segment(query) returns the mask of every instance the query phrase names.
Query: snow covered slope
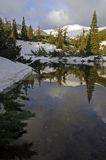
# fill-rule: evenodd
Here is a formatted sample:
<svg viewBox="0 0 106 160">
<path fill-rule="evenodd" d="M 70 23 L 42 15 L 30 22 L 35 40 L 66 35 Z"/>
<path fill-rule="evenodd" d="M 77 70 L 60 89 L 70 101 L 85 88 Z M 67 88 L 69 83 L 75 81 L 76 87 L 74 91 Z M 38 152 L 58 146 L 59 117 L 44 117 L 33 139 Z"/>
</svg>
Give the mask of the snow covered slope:
<svg viewBox="0 0 106 160">
<path fill-rule="evenodd" d="M 32 68 L 26 65 L 20 63 L 16 63 L 2 57 L 0 57 L 0 93 L 4 91 L 5 90 L 7 90 L 11 87 L 17 82 L 23 79 L 27 76 L 32 72 Z"/>
<path fill-rule="evenodd" d="M 78 24 L 73 24 L 75 25 L 66 25 L 61 28 L 64 30 L 66 29 L 67 31 L 67 36 L 71 38 L 74 38 L 78 36 L 79 35 L 83 34 L 83 30 L 85 33 L 89 33 L 88 32 L 90 28 L 90 27 L 83 26 Z M 44 30 L 47 34 L 51 34 L 50 33 L 55 36 L 57 35 L 57 29 L 46 29 L 48 30 Z M 106 27 L 101 27 L 97 29 L 100 31 L 106 29 Z"/>
<path fill-rule="evenodd" d="M 58 29 L 47 29 L 43 31 L 46 32 L 49 36 L 51 34 L 55 36 L 56 36 L 58 32 L 57 33 Z"/>
<path fill-rule="evenodd" d="M 82 31 L 88 32 L 90 28 L 88 27 L 83 26 L 76 24 L 72 25 L 66 25 L 62 27 L 62 29 L 67 31 L 67 36 L 71 38 L 73 38 L 77 36 L 82 34 L 84 32 Z M 51 34 L 50 33 L 55 36 L 57 35 L 57 30 L 59 29 L 46 29 L 48 30 L 44 30 L 47 34 Z"/>
<path fill-rule="evenodd" d="M 90 28 L 88 27 L 83 26 L 76 24 L 74 25 L 67 25 L 62 28 L 62 29 L 67 31 L 67 36 L 71 38 L 77 37 L 79 35 L 83 34 L 83 32 L 87 32 L 87 34 Z"/>
<path fill-rule="evenodd" d="M 51 44 L 45 43 L 47 44 L 44 44 L 40 42 L 31 42 L 25 41 L 17 40 L 17 46 L 21 46 L 22 50 L 21 48 L 21 56 L 22 56 L 26 59 L 32 58 L 36 58 L 35 57 L 31 51 L 32 49 L 34 52 L 39 50 L 40 49 L 44 48 L 47 53 L 52 52 L 55 50 L 58 51 L 60 51 L 60 49 L 56 49 L 56 46 Z"/>
</svg>

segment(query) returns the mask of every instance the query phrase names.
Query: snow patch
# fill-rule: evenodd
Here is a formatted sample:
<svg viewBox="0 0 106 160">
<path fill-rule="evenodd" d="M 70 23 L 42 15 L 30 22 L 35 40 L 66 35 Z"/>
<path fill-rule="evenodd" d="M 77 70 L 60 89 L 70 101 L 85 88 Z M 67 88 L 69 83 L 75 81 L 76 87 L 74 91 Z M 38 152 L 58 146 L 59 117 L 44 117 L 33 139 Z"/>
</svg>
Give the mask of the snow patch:
<svg viewBox="0 0 106 160">
<path fill-rule="evenodd" d="M 28 66 L 21 63 L 16 62 L 18 63 L 16 63 L 11 61 L 5 58 L 1 57 L 0 58 L 0 93 L 7 89 L 11 88 L 14 84 L 25 78 L 27 76 L 32 72 L 32 68 Z"/>
</svg>

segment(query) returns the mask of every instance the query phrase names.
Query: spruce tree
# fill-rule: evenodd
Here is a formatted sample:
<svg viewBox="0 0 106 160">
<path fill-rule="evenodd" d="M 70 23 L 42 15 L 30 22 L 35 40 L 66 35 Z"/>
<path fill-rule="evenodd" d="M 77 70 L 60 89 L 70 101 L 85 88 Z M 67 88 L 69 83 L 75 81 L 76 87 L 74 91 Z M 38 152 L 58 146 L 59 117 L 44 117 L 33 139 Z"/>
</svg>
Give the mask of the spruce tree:
<svg viewBox="0 0 106 160">
<path fill-rule="evenodd" d="M 28 29 L 27 36 L 28 34 L 28 38 L 30 41 L 33 40 L 34 37 L 33 32 L 32 26 L 30 25 Z"/>
<path fill-rule="evenodd" d="M 97 55 L 99 54 L 99 45 L 98 34 L 97 19 L 96 13 L 94 10 L 94 12 L 91 24 L 90 29 L 91 27 L 90 32 L 88 38 L 86 49 L 88 54 Z"/>
<path fill-rule="evenodd" d="M 41 41 L 42 39 L 40 26 L 39 26 L 36 32 L 36 39 L 37 41 Z"/>
<path fill-rule="evenodd" d="M 50 35 L 48 37 L 48 43 L 53 44 L 55 43 L 55 39 L 53 35 L 52 36 L 52 32 L 50 32 Z"/>
<path fill-rule="evenodd" d="M 12 26 L 12 35 L 11 35 L 14 40 L 16 40 L 18 38 L 17 25 L 15 19 L 13 19 Z"/>
<path fill-rule="evenodd" d="M 1 17 L 0 20 L 0 49 L 4 48 L 5 44 L 5 38 L 3 26 L 4 25 Z"/>
<path fill-rule="evenodd" d="M 56 44 L 57 48 L 63 49 L 64 45 L 63 30 L 59 28 L 58 30 L 57 41 L 57 46 Z"/>
<path fill-rule="evenodd" d="M 27 40 L 28 39 L 27 35 L 27 31 L 25 22 L 25 18 L 23 17 L 22 23 L 21 36 L 22 41 L 23 40 Z"/>
<path fill-rule="evenodd" d="M 7 37 L 11 36 L 11 22 L 6 19 L 5 20 L 3 27 L 5 34 Z"/>
</svg>

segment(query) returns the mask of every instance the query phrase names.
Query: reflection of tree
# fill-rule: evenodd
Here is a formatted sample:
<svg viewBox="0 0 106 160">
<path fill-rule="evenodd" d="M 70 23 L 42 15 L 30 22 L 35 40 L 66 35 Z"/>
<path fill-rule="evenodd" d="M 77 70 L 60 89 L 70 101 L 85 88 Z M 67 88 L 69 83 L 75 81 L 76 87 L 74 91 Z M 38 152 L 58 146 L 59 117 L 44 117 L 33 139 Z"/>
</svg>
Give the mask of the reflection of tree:
<svg viewBox="0 0 106 160">
<path fill-rule="evenodd" d="M 41 63 L 40 60 L 37 60 L 33 62 L 30 66 L 34 69 L 36 73 L 41 74 L 41 70 L 44 70 L 47 65 L 47 63 Z"/>
<path fill-rule="evenodd" d="M 95 83 L 97 80 L 98 76 L 96 67 L 90 67 L 86 66 L 85 69 L 85 77 L 84 78 L 86 82 L 87 90 L 88 100 L 90 104 L 91 98 L 92 100 L 92 95 L 95 87 Z"/>
<path fill-rule="evenodd" d="M 46 79 L 49 79 L 50 81 L 50 82 L 55 79 L 55 81 L 56 79 L 59 85 L 60 85 L 63 83 L 61 82 L 66 83 L 67 77 L 69 75 L 73 75 L 80 80 L 81 84 L 85 80 L 87 88 L 87 94 L 89 103 L 90 102 L 92 98 L 92 96 L 95 86 L 95 82 L 100 82 L 100 84 L 105 84 L 105 82 L 102 77 L 101 79 L 99 76 L 99 72 L 100 74 L 104 74 L 104 68 L 99 66 L 94 66 L 78 65 L 69 65 L 65 63 L 63 62 L 65 61 L 59 61 L 58 63 L 54 62 L 46 63 L 41 63 L 39 59 L 38 61 L 34 62 L 32 67 L 34 67 L 36 72 L 38 73 L 38 75 L 37 79 L 39 83 L 39 86 L 41 86 L 41 82 Z M 48 73 L 43 72 L 42 74 L 41 69 L 42 71 L 48 66 L 49 68 L 53 68 L 54 70 Z"/>
<path fill-rule="evenodd" d="M 34 144 L 22 143 L 24 144 L 16 145 L 11 145 L 4 147 L 6 146 L 0 146 L 0 159 L 3 160 L 13 160 L 14 159 L 15 160 L 17 158 L 20 160 L 25 159 L 29 159 L 33 156 L 37 154 L 35 151 L 31 150 L 31 149 L 33 145 Z"/>
<path fill-rule="evenodd" d="M 23 142 L 23 143 L 19 145 L 15 145 L 14 143 L 16 139 L 17 140 L 25 133 L 26 133 L 25 127 L 27 126 L 27 120 L 32 117 L 34 116 L 34 114 L 28 111 L 25 111 L 23 107 L 24 107 L 24 102 L 27 98 L 28 99 L 23 93 L 20 86 L 18 86 L 10 92 L 8 94 L 0 95 L 0 104 L 2 104 L 3 110 L 0 114 L 0 159 L 4 160 L 11 159 L 19 158 L 20 159 L 27 158 L 31 158 L 35 153 L 36 152 L 31 150 L 32 144 L 30 144 Z"/>
</svg>

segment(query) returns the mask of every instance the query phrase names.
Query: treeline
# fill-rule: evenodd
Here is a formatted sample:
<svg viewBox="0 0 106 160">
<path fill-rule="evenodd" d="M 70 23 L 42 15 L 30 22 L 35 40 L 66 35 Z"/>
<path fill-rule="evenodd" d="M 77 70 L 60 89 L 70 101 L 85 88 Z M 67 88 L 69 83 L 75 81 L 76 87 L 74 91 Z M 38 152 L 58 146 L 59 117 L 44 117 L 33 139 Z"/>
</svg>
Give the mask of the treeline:
<svg viewBox="0 0 106 160">
<path fill-rule="evenodd" d="M 16 30 L 15 31 L 14 25 L 15 21 L 14 20 L 12 25 L 11 27 L 11 23 L 6 20 L 5 19 L 5 23 L 0 17 L 0 56 L 2 56 L 6 58 L 12 59 L 13 60 L 19 56 L 20 51 L 20 47 L 17 47 L 16 44 L 16 40 L 13 35 L 14 35 Z"/>
<path fill-rule="evenodd" d="M 39 27 L 35 31 L 30 24 L 30 26 L 26 26 L 25 18 L 23 16 L 22 23 L 20 29 L 15 19 L 14 18 L 12 22 L 6 20 L 6 18 L 4 22 L 0 17 L 0 56 L 4 56 L 8 58 L 10 58 L 9 56 L 13 57 L 14 60 L 19 54 L 20 48 L 18 47 L 16 47 L 16 41 L 17 39 L 26 41 L 30 41 L 39 42 L 48 43 L 56 45 L 56 47 L 68 52 L 71 54 L 76 55 L 82 56 L 95 55 L 105 55 L 106 53 L 106 46 L 104 46 L 100 47 L 100 42 L 104 40 L 106 40 L 106 30 L 98 31 L 97 18 L 96 12 L 94 11 L 90 27 L 90 31 L 87 33 L 83 29 L 83 34 L 73 39 L 70 39 L 67 35 L 67 30 L 64 30 L 60 28 L 56 29 L 57 33 L 58 34 L 54 35 L 51 33 L 50 32 L 50 36 Z M 8 51 L 9 49 L 9 53 Z"/>
</svg>

